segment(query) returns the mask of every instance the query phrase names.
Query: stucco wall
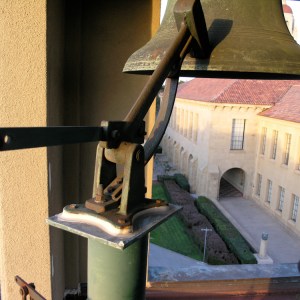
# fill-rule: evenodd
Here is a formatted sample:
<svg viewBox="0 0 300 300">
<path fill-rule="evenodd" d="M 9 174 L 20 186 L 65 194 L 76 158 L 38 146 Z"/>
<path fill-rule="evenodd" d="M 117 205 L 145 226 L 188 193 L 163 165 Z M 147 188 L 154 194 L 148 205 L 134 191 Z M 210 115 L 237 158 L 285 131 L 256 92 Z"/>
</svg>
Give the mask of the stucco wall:
<svg viewBox="0 0 300 300">
<path fill-rule="evenodd" d="M 223 174 L 223 178 L 229 182 L 231 184 L 238 190 L 243 193 L 244 191 L 244 185 L 245 175 L 243 170 L 239 168 L 234 168 L 230 169 L 226 172 Z"/>
<path fill-rule="evenodd" d="M 265 152 L 264 156 L 260 153 L 261 141 L 261 134 L 257 149 L 257 166 L 255 176 L 258 173 L 262 175 L 262 179 L 261 192 L 260 196 L 256 195 L 257 182 L 253 180 L 253 198 L 257 200 L 261 205 L 270 211 L 282 222 L 292 230 L 299 234 L 300 232 L 300 216 L 298 211 L 298 217 L 296 223 L 291 220 L 291 214 L 293 202 L 292 197 L 293 194 L 300 196 L 299 179 L 300 181 L 300 172 L 296 168 L 299 163 L 300 155 L 300 125 L 297 123 L 278 120 L 264 117 L 260 117 L 259 120 L 260 121 L 259 132 L 262 132 L 263 127 L 267 128 L 267 134 Z M 285 133 L 290 133 L 292 138 L 288 165 L 283 165 L 283 154 L 285 147 Z M 275 160 L 271 158 L 272 138 L 273 129 L 278 131 L 278 140 L 276 156 Z M 278 211 L 279 191 L 279 186 L 285 188 L 284 203 L 282 212 Z M 268 180 L 272 181 L 271 203 L 267 203 L 268 184 Z"/>
<path fill-rule="evenodd" d="M 167 155 L 172 163 L 183 173 L 187 175 L 198 195 L 203 195 L 213 200 L 218 199 L 220 181 L 222 176 L 242 192 L 244 197 L 255 200 L 264 208 L 271 212 L 284 224 L 299 235 L 300 231 L 300 218 L 299 211 L 296 223 L 290 219 L 293 207 L 293 195 L 300 196 L 299 182 L 300 176 L 300 127 L 299 123 L 258 116 L 264 107 L 250 105 L 212 104 L 185 100 L 177 97 L 171 120 L 163 141 L 163 150 Z M 233 119 L 245 119 L 244 146 L 242 150 L 231 150 L 230 145 Z M 193 137 L 194 133 L 190 134 L 184 130 L 186 122 L 185 116 L 190 116 L 190 112 L 199 115 L 198 127 L 193 128 L 197 135 L 196 143 Z M 283 159 L 286 141 L 286 132 L 292 135 L 288 166 L 283 164 Z M 278 131 L 278 141 L 276 159 L 271 159 L 273 129 Z M 282 212 L 278 210 L 279 190 L 280 185 L 285 189 L 284 204 Z M 267 128 L 265 154 L 261 155 L 262 127 Z M 262 175 L 261 192 L 259 196 L 256 194 L 258 173 Z M 272 181 L 271 203 L 267 203 L 268 180 Z M 197 172 L 192 171 L 187 157 L 192 157 L 197 164 Z"/>
<path fill-rule="evenodd" d="M 253 176 L 255 165 L 255 154 L 257 142 L 257 130 L 258 122 L 256 115 L 263 109 L 259 107 L 241 105 L 211 104 L 203 102 L 188 100 L 177 98 L 174 111 L 172 115 L 171 123 L 166 132 L 164 143 L 166 153 L 174 153 L 175 149 L 184 149 L 180 157 L 177 161 L 173 158 L 172 162 L 185 174 L 188 175 L 192 172 L 187 168 L 188 164 L 188 157 L 192 156 L 197 163 L 197 172 L 193 172 L 194 176 L 193 181 L 194 188 L 197 194 L 206 196 L 214 200 L 218 199 L 219 185 L 221 177 L 229 170 L 233 168 L 239 168 L 245 172 L 244 193 L 244 197 L 251 197 L 252 193 L 251 180 Z M 230 148 L 232 125 L 232 119 L 246 119 L 244 146 L 243 150 L 231 150 Z M 197 115 L 197 122 L 193 124 L 192 129 L 185 125 L 191 123 L 189 119 L 193 118 Z M 165 140 L 170 137 L 172 146 L 168 145 Z M 174 149 L 174 143 L 176 143 L 176 147 Z M 172 159 L 172 154 L 168 156 Z"/>
<path fill-rule="evenodd" d="M 50 299 L 51 295 L 50 243 L 49 239 L 49 229 L 45 222 L 48 215 L 48 174 L 47 149 L 38 149 L 8 152 L 0 154 L 0 225 L 1 281 L 2 294 L 4 299 L 16 299 L 20 298 L 19 292 L 13 276 L 18 275 L 27 280 L 35 282 L 41 293 Z M 0 49 L 1 59 L 0 95 L 1 99 L 0 111 L 1 119 L 1 126 L 47 126 L 47 91 L 46 70 L 47 66 L 46 57 L 46 1 L 30 1 L 1 1 Z"/>
<path fill-rule="evenodd" d="M 110 2 L 71 0 L 52 0 L 4 1 L 0 5 L 0 44 L 1 50 L 0 95 L 1 99 L 0 112 L 0 126 L 98 125 L 102 119 L 112 120 L 122 119 L 132 105 L 148 77 L 121 74 L 122 68 L 128 56 L 147 41 L 158 27 L 160 1 L 118 1 Z M 35 282 L 38 291 L 48 299 L 62 299 L 64 287 L 76 287 L 78 282 L 86 281 L 86 249 L 84 240 L 49 227 L 44 221 L 48 216 L 60 212 L 65 204 L 82 202 L 91 196 L 96 145 L 92 144 L 24 150 L 0 153 L 0 276 L 2 299 L 16 299 L 20 297 L 18 288 L 14 281 L 14 276 L 19 275 L 29 282 Z"/>
</svg>

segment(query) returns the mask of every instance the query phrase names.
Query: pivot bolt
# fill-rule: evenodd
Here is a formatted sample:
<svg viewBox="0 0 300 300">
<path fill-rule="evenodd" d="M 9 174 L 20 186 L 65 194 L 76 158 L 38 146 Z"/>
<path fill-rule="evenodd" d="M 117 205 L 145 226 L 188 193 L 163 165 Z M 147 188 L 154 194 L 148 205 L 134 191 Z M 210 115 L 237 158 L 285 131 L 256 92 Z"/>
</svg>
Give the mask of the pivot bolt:
<svg viewBox="0 0 300 300">
<path fill-rule="evenodd" d="M 119 224 L 123 224 L 122 225 L 127 223 L 128 221 L 128 219 L 126 218 L 119 218 L 118 221 Z"/>
<path fill-rule="evenodd" d="M 139 149 L 136 153 L 136 155 L 135 156 L 137 161 L 139 162 L 141 159 L 142 155 L 142 151 Z"/>
<path fill-rule="evenodd" d="M 99 184 L 97 188 L 95 200 L 95 202 L 102 202 L 103 190 L 103 185 L 101 184 Z"/>
<path fill-rule="evenodd" d="M 6 144 L 10 144 L 11 141 L 11 137 L 9 135 L 5 135 L 3 139 L 4 143 Z"/>
<path fill-rule="evenodd" d="M 75 209 L 79 208 L 79 205 L 77 204 L 72 204 L 71 203 L 70 208 Z"/>
<path fill-rule="evenodd" d="M 117 139 L 120 138 L 120 134 L 119 130 L 113 130 L 111 134 L 111 135 L 113 139 Z"/>
</svg>

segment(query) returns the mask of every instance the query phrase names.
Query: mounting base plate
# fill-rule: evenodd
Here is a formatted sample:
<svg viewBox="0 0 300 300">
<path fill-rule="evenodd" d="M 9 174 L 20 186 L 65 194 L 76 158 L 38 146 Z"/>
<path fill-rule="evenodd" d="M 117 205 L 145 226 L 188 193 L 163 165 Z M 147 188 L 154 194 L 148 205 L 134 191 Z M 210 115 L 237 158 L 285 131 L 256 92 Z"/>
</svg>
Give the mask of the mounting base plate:
<svg viewBox="0 0 300 300">
<path fill-rule="evenodd" d="M 118 249 L 124 249 L 148 233 L 164 221 L 181 209 L 180 207 L 169 203 L 167 206 L 156 207 L 144 210 L 136 214 L 133 220 L 133 225 L 129 228 L 119 228 L 120 230 L 104 218 L 97 214 L 75 213 L 70 216 L 70 212 L 68 212 L 69 205 L 66 207 L 63 212 L 47 219 L 47 223 L 50 225 L 67 231 L 87 238 L 95 239 L 102 243 Z M 84 211 L 84 205 L 80 205 L 76 204 L 78 210 Z"/>
</svg>

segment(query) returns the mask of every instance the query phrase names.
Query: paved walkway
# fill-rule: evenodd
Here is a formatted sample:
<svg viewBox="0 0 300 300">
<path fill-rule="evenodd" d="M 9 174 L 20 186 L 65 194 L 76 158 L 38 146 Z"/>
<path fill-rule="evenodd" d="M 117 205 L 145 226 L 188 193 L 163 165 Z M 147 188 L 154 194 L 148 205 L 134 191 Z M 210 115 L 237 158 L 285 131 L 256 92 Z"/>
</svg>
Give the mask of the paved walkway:
<svg viewBox="0 0 300 300">
<path fill-rule="evenodd" d="M 273 259 L 274 263 L 297 263 L 300 259 L 300 238 L 290 230 L 280 224 L 276 218 L 258 205 L 257 203 L 252 200 L 247 200 L 241 197 L 229 197 L 225 198 L 221 198 L 218 206 L 240 231 L 256 251 L 258 252 L 259 250 L 262 232 L 265 232 L 269 234 L 267 253 Z"/>
<path fill-rule="evenodd" d="M 154 267 L 167 268 L 171 267 L 176 269 L 181 268 L 188 268 L 194 266 L 198 266 L 207 265 L 207 264 L 197 260 L 191 258 L 161 247 L 154 244 L 150 243 L 149 260 L 149 266 Z"/>
<path fill-rule="evenodd" d="M 280 224 L 276 218 L 262 208 L 252 200 L 247 200 L 241 197 L 224 197 L 217 204 L 219 208 L 231 221 L 239 230 L 256 251 L 259 252 L 259 248 L 261 239 L 261 234 L 266 231 L 269 235 L 268 248 L 268 255 L 273 259 L 274 265 L 260 265 L 246 266 L 242 265 L 232 266 L 210 266 L 166 249 L 154 245 L 150 245 L 149 264 L 150 269 L 154 270 L 160 268 L 190 269 L 192 265 L 200 269 L 202 274 L 203 269 L 207 270 L 205 273 L 213 271 L 214 274 L 223 272 L 225 278 L 232 270 L 233 276 L 236 276 L 239 270 L 243 270 L 245 276 L 264 277 L 271 276 L 299 276 L 297 264 L 300 259 L 300 238 L 295 234 Z M 153 180 L 156 180 L 158 174 L 175 174 L 177 171 L 167 160 L 165 155 L 160 154 L 156 156 L 155 163 Z M 267 273 L 273 271 L 273 275 Z M 263 271 L 265 267 L 267 274 Z M 229 268 L 233 268 L 230 272 Z M 252 268 L 251 272 L 248 268 Z M 241 274 L 237 277 L 240 278 Z"/>
</svg>

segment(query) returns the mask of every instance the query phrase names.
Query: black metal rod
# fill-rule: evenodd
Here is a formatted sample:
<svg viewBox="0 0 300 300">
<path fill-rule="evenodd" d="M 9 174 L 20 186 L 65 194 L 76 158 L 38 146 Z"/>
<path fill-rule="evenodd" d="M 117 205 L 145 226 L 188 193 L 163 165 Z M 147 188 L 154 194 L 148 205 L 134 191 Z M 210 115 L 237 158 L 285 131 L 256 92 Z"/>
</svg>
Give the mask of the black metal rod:
<svg viewBox="0 0 300 300">
<path fill-rule="evenodd" d="M 76 143 L 82 143 L 98 141 L 103 137 L 102 127 L 84 127 L 78 126 L 72 127 L 64 126 L 62 127 L 24 127 L 0 128 L 0 151 L 13 150 L 17 149 L 32 148 L 48 146 L 52 146 Z"/>
<path fill-rule="evenodd" d="M 145 165 L 150 160 L 162 139 L 168 125 L 171 115 L 173 108 L 175 100 L 179 77 L 174 78 L 167 78 L 166 81 L 164 93 L 159 112 L 157 117 L 153 128 L 144 146 L 145 156 Z"/>
</svg>

